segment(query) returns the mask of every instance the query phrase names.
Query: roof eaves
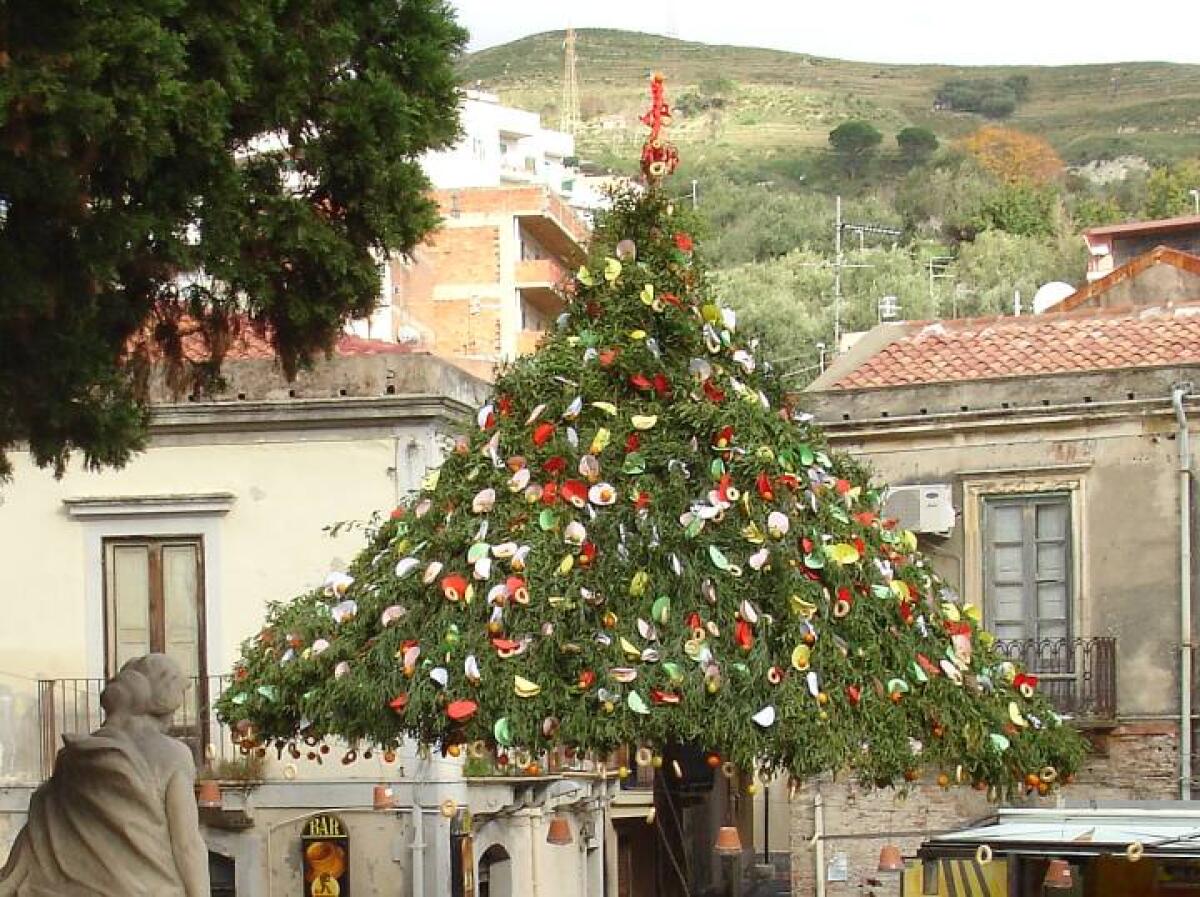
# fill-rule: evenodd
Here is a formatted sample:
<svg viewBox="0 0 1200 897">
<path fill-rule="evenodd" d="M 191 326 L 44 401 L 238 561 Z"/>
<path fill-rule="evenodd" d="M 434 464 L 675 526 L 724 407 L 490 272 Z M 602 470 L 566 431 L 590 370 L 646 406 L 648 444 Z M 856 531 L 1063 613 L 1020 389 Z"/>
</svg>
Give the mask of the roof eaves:
<svg viewBox="0 0 1200 897">
<path fill-rule="evenodd" d="M 846 352 L 837 357 L 829 367 L 815 380 L 805 388 L 805 392 L 816 392 L 837 390 L 840 381 L 849 376 L 868 360 L 882 353 L 891 345 L 899 340 L 928 325 L 928 321 L 908 322 L 880 323 L 870 330 Z"/>
<path fill-rule="evenodd" d="M 1087 284 L 1057 304 L 1046 310 L 1046 314 L 1056 314 L 1071 311 L 1126 280 L 1136 276 L 1155 264 L 1164 263 L 1193 274 L 1200 276 L 1200 257 L 1174 248 L 1160 245 L 1149 251 L 1138 256 L 1099 279 Z"/>
<path fill-rule="evenodd" d="M 1125 236 L 1137 234 L 1152 234 L 1193 228 L 1200 229 L 1200 215 L 1190 215 L 1146 221 L 1131 222 L 1120 224 L 1098 226 L 1084 231 L 1085 237 L 1100 236 Z"/>
</svg>

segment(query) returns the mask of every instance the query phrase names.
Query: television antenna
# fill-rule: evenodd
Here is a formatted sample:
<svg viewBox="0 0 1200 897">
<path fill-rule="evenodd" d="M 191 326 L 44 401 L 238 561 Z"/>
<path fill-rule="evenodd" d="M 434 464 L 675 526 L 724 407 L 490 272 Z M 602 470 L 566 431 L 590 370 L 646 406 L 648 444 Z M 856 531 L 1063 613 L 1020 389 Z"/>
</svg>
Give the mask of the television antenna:
<svg viewBox="0 0 1200 897">
<path fill-rule="evenodd" d="M 580 115 L 580 107 L 577 71 L 576 36 L 573 27 L 568 26 L 563 44 L 564 52 L 564 73 L 562 106 L 560 120 L 560 130 L 574 136 L 578 128 Z"/>
</svg>

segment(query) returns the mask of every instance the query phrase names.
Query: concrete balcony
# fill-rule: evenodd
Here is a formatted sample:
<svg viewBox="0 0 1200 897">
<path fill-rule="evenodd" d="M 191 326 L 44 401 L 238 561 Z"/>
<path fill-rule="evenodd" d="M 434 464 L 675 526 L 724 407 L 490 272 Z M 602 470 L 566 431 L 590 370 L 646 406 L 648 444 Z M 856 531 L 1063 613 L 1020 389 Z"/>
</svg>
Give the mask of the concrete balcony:
<svg viewBox="0 0 1200 897">
<path fill-rule="evenodd" d="M 555 259 L 534 259 L 519 261 L 516 266 L 515 278 L 517 287 L 521 289 L 553 289 L 566 280 L 568 276 L 566 268 Z"/>
</svg>

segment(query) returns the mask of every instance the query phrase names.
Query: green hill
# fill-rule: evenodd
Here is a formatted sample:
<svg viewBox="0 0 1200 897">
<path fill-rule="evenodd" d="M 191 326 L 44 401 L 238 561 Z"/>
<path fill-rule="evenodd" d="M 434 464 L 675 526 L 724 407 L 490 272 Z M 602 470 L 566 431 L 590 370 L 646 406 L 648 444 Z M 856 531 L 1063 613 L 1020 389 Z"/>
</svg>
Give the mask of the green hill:
<svg viewBox="0 0 1200 897">
<path fill-rule="evenodd" d="M 677 112 L 672 135 L 692 159 L 717 161 L 750 153 L 772 159 L 825 148 L 829 130 L 848 118 L 868 119 L 889 137 L 908 124 L 929 127 L 944 141 L 968 133 L 987 121 L 979 115 L 934 109 L 934 95 L 946 79 L 1028 76 L 1029 96 L 1004 123 L 1046 137 L 1070 163 L 1135 154 L 1157 162 L 1200 155 L 1200 65 L 1148 62 L 1054 67 L 1042 66 L 980 67 L 880 64 L 840 60 L 772 50 L 702 44 L 634 32 L 611 30 L 577 31 L 577 63 L 582 121 L 578 142 L 581 155 L 596 158 L 629 158 L 628 149 L 642 139 L 637 117 L 645 102 L 646 78 L 652 70 L 664 71 Z M 548 32 L 470 54 L 461 65 L 463 81 L 498 92 L 506 102 L 541 112 L 549 125 L 557 125 L 562 97 L 563 32 Z"/>
</svg>

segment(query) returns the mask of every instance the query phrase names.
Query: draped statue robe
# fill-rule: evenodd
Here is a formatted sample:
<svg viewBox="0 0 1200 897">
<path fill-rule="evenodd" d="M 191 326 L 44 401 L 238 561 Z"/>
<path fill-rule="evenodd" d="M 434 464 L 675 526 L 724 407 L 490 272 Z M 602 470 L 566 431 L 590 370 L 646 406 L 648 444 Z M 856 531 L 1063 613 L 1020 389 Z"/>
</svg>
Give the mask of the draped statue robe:
<svg viewBox="0 0 1200 897">
<path fill-rule="evenodd" d="M 91 735 L 65 737 L 51 778 L 36 790 L 31 800 L 27 824 L 16 840 L 6 866 L 0 873 L 0 897 L 185 897 L 185 889 L 173 851 L 165 798 L 170 776 L 192 762 L 185 746 L 159 735 L 168 745 L 153 744 L 146 750 L 146 742 L 121 729 L 106 726 Z"/>
</svg>

